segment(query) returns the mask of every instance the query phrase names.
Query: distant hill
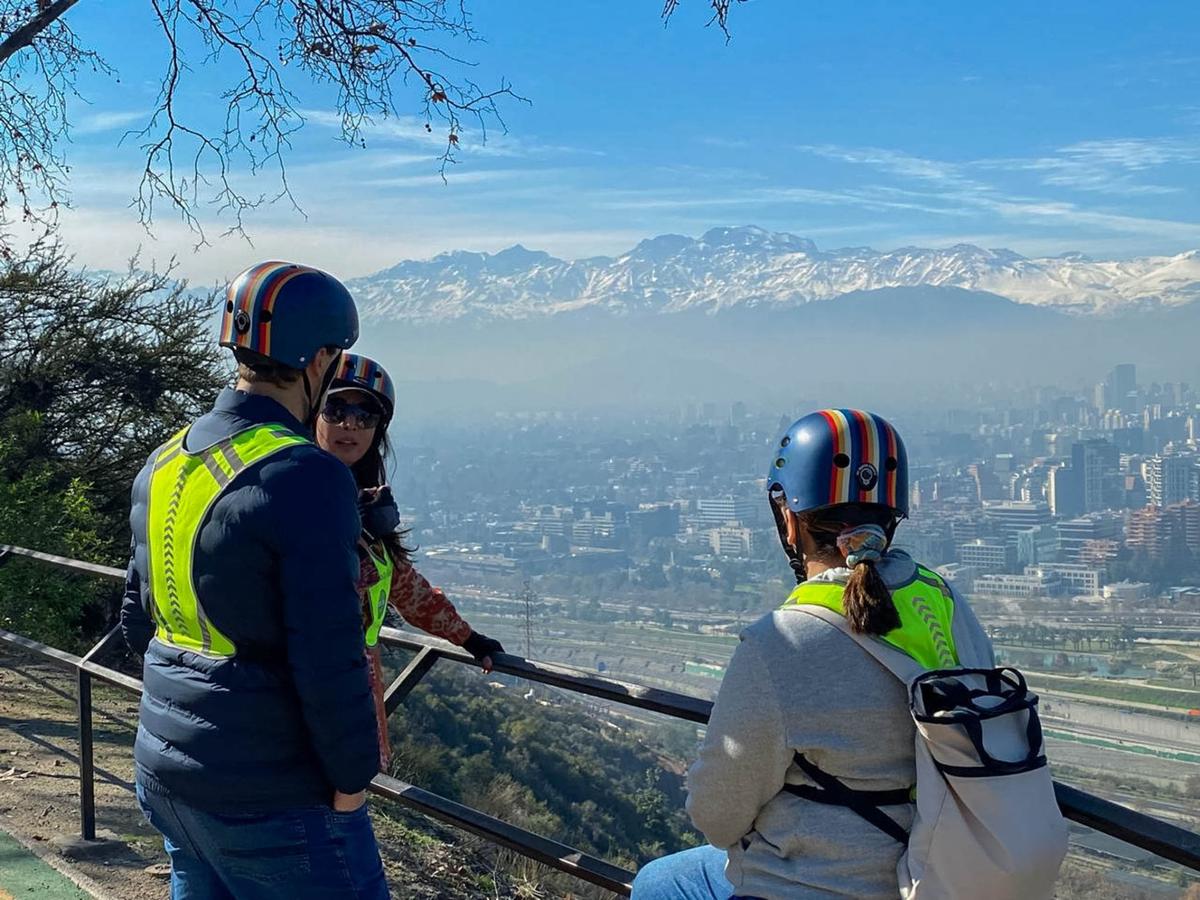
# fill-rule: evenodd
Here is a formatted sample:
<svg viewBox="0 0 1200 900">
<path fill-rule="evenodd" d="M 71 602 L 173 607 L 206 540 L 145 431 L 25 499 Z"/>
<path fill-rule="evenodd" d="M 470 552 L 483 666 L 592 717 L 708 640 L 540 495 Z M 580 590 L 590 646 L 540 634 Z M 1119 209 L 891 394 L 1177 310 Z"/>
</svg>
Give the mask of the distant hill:
<svg viewBox="0 0 1200 900">
<path fill-rule="evenodd" d="M 1091 314 L 1109 315 L 1189 304 L 1200 296 L 1200 251 L 1119 261 L 1092 260 L 1079 254 L 1034 259 L 1003 249 L 988 250 L 964 243 L 943 249 L 905 248 L 883 252 L 864 247 L 821 251 L 812 240 L 747 226 L 714 228 L 698 238 L 667 234 L 645 240 L 623 255 L 569 261 L 517 245 L 495 254 L 455 251 L 422 261 L 404 261 L 377 273 L 350 281 L 367 323 L 389 321 L 429 323 L 520 320 L 585 313 L 615 316 L 693 312 L 720 313 L 749 308 L 774 313 L 863 291 L 908 287 L 956 288 L 1001 296 L 1020 304 Z"/>
</svg>

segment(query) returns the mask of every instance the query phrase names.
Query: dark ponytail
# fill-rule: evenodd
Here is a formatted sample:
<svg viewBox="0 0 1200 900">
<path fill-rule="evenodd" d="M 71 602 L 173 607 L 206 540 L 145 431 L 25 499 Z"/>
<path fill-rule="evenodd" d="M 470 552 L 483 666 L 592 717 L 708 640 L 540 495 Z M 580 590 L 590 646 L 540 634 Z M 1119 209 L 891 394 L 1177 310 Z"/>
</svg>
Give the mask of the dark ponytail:
<svg viewBox="0 0 1200 900">
<path fill-rule="evenodd" d="M 859 634 L 884 635 L 900 626 L 901 622 L 890 593 L 873 560 L 864 559 L 854 565 L 843 592 L 843 611 L 852 631 Z M 816 545 L 816 556 L 832 566 L 848 565 L 838 545 L 838 538 L 846 529 L 875 524 L 890 536 L 895 525 L 895 513 L 886 507 L 862 504 L 843 504 L 813 512 L 801 518 Z"/>
<path fill-rule="evenodd" d="M 843 598 L 844 613 L 852 631 L 859 634 L 883 635 L 901 626 L 900 619 L 888 589 L 873 562 L 863 561 L 854 567 L 844 589 Z"/>
</svg>

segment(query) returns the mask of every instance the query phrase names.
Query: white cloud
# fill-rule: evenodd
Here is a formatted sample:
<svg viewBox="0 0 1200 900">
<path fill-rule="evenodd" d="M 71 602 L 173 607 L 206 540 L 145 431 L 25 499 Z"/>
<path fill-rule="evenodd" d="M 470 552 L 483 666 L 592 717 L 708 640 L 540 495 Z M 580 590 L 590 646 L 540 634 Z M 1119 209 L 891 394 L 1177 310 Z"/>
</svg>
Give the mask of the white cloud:
<svg viewBox="0 0 1200 900">
<path fill-rule="evenodd" d="M 1200 144 L 1175 138 L 1124 138 L 1084 141 L 1058 148 L 1051 155 L 1033 158 L 980 160 L 973 165 L 986 169 L 1039 172 L 1043 185 L 1066 187 L 1083 191 L 1129 196 L 1174 194 L 1182 192 L 1183 188 L 1139 181 L 1138 176 L 1151 170 L 1171 165 L 1189 165 L 1200 163 Z"/>
<path fill-rule="evenodd" d="M 1027 221 L 1034 219 L 1094 228 L 1110 232 L 1149 236 L 1200 244 L 1200 223 L 1127 215 L 1084 209 L 1072 203 L 1045 201 L 990 201 L 987 205 L 1006 218 Z"/>
<path fill-rule="evenodd" d="M 601 150 L 558 145 L 517 137 L 496 126 L 484 129 L 470 119 L 463 119 L 463 127 L 458 132 L 458 145 L 455 156 L 470 156 L 518 157 L 576 154 L 591 156 L 605 156 Z M 425 147 L 439 157 L 446 150 L 449 131 L 448 123 L 435 120 L 427 124 L 424 119 L 414 116 L 391 116 L 369 119 L 360 125 L 361 132 L 367 140 L 384 140 Z M 299 111 L 307 122 L 325 128 L 343 130 L 344 118 L 336 111 L 304 108 Z"/>
<path fill-rule="evenodd" d="M 135 123 L 143 123 L 149 118 L 148 111 L 138 110 L 136 111 L 100 111 L 82 115 L 72 126 L 72 134 L 82 136 L 102 133 L 129 126 Z"/>
<path fill-rule="evenodd" d="M 962 216 L 973 212 L 961 202 L 958 193 L 944 193 L 927 190 L 910 190 L 878 185 L 832 190 L 782 185 L 747 188 L 742 185 L 732 185 L 727 192 L 717 191 L 706 185 L 704 190 L 651 188 L 640 190 L 606 191 L 595 196 L 594 202 L 597 207 L 616 210 L 678 210 L 732 207 L 765 207 L 781 205 L 803 205 L 862 209 L 877 212 L 909 211 L 941 216 Z"/>
<path fill-rule="evenodd" d="M 831 160 L 869 166 L 893 175 L 946 186 L 965 187 L 978 187 L 977 183 L 964 175 L 962 167 L 954 163 L 915 156 L 901 151 L 873 147 L 853 148 L 830 145 L 801 145 L 795 149 Z"/>
<path fill-rule="evenodd" d="M 1200 162 L 1200 145 L 1175 139 L 1085 140 L 1059 149 L 1054 156 L 1037 158 L 987 159 L 956 163 L 918 157 L 899 151 L 876 148 L 848 148 L 829 145 L 800 147 L 804 151 L 838 161 L 869 166 L 895 176 L 931 186 L 922 190 L 882 187 L 874 190 L 923 200 L 896 207 L 941 214 L 990 213 L 1036 226 L 1052 225 L 1119 234 L 1155 236 L 1175 242 L 1200 243 L 1200 223 L 1085 208 L 1076 203 L 1052 198 L 1020 196 L 967 174 L 976 171 L 1033 171 L 1043 173 L 1043 185 L 1129 195 L 1175 191 L 1132 182 L 1132 174 L 1171 164 Z M 857 190 L 848 193 L 859 196 L 870 192 Z"/>
</svg>

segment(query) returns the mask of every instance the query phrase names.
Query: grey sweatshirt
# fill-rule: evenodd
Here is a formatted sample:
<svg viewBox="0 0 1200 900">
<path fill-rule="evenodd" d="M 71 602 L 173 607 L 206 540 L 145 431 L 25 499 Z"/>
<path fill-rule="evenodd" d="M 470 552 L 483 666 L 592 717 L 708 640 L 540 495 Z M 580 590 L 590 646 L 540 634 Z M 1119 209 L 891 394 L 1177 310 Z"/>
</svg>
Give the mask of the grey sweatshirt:
<svg viewBox="0 0 1200 900">
<path fill-rule="evenodd" d="M 812 784 L 793 763 L 794 750 L 856 790 L 887 790 L 911 787 L 915 780 L 914 731 L 905 691 L 900 681 L 840 630 L 800 609 L 790 608 L 768 614 L 745 630 L 729 663 L 697 761 L 689 771 L 687 808 L 693 822 L 711 844 L 729 851 L 726 875 L 738 894 L 771 900 L 841 897 L 893 899 L 899 896 L 896 871 L 901 845 L 846 808 L 814 803 L 783 791 L 784 784 Z M 966 602 L 956 595 L 953 634 L 960 658 L 993 660 L 991 644 Z M 911 582 L 915 563 L 905 554 L 893 550 L 878 566 L 889 588 Z M 912 806 L 886 809 L 905 830 L 911 827 Z M 845 583 L 849 569 L 830 569 L 814 580 Z"/>
</svg>

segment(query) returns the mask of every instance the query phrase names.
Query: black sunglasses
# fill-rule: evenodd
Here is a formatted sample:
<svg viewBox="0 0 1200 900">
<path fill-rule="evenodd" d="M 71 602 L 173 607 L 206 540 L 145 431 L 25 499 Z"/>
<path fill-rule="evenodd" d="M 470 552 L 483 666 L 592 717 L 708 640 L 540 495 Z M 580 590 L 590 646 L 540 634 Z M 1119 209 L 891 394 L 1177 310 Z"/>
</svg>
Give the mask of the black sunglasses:
<svg viewBox="0 0 1200 900">
<path fill-rule="evenodd" d="M 375 428 L 382 419 L 382 415 L 377 409 L 336 399 L 329 399 L 320 413 L 322 418 L 329 423 L 335 425 L 349 423 L 360 429 Z"/>
</svg>

